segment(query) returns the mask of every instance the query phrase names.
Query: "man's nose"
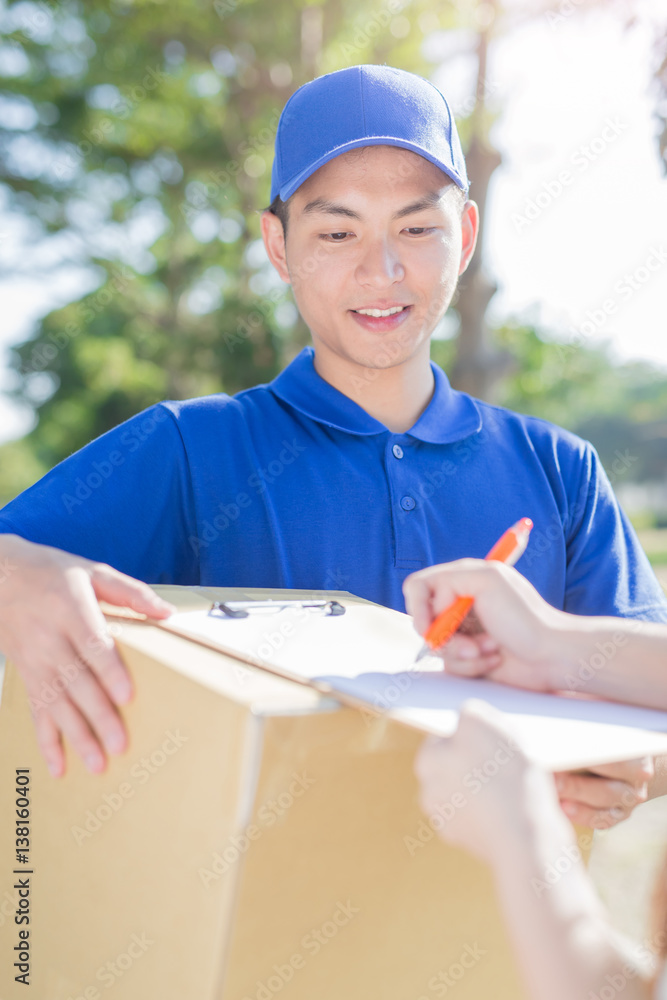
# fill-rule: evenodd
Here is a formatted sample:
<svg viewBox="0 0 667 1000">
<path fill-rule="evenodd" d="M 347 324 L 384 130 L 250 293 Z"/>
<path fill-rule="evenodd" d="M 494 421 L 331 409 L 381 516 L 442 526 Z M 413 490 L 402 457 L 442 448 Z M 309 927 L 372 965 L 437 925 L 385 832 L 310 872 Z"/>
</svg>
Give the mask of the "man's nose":
<svg viewBox="0 0 667 1000">
<path fill-rule="evenodd" d="M 370 241 L 357 267 L 356 276 L 360 284 L 381 288 L 403 280 L 405 273 L 399 250 L 394 241 L 383 237 L 377 237 Z"/>
</svg>

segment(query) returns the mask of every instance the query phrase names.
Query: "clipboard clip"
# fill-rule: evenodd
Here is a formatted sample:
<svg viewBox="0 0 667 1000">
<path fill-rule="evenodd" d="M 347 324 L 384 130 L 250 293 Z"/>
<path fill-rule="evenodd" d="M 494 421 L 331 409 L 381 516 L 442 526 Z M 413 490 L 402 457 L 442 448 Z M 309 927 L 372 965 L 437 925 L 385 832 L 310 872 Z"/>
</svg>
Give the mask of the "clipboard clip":
<svg viewBox="0 0 667 1000">
<path fill-rule="evenodd" d="M 345 607 L 336 600 L 309 601 L 293 600 L 269 600 L 267 601 L 237 601 L 215 602 L 208 613 L 210 617 L 233 619 L 247 618 L 252 613 L 274 613 L 290 608 L 297 608 L 322 611 L 325 616 L 339 616 L 345 613 Z"/>
</svg>

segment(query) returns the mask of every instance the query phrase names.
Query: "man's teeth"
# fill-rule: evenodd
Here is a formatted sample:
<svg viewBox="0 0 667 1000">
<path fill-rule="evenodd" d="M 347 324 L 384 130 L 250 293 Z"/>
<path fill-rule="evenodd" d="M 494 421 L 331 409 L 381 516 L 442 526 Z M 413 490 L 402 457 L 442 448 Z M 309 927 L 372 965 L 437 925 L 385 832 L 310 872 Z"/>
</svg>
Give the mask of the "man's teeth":
<svg viewBox="0 0 667 1000">
<path fill-rule="evenodd" d="M 390 316 L 402 311 L 408 307 L 402 306 L 397 306 L 386 310 L 374 309 L 363 309 L 353 310 L 360 314 L 378 318 Z"/>
</svg>

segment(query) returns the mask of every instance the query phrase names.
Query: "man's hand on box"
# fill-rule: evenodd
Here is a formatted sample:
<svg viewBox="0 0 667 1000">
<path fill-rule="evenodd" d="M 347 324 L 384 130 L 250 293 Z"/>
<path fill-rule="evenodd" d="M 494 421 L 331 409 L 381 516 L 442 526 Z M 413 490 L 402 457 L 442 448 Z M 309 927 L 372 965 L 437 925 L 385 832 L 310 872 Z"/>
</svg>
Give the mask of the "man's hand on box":
<svg viewBox="0 0 667 1000">
<path fill-rule="evenodd" d="M 633 761 L 596 767 L 583 773 L 571 772 L 560 772 L 555 777 L 561 806 L 568 817 L 574 823 L 596 829 L 607 829 L 627 818 L 636 806 L 647 800 L 649 783 L 654 773 L 654 763 L 650 756 Z"/>
<path fill-rule="evenodd" d="M 116 708 L 132 699 L 130 678 L 117 652 L 98 600 L 129 608 L 153 618 L 165 618 L 176 609 L 156 595 L 150 587 L 107 566 L 46 546 L 34 544 L 14 535 L 0 535 L 0 564 L 5 568 L 0 587 L 0 649 L 14 663 L 26 686 L 40 749 L 53 776 L 64 774 L 63 735 L 93 774 L 106 769 L 105 753 L 121 753 L 126 747 L 126 731 Z"/>
</svg>

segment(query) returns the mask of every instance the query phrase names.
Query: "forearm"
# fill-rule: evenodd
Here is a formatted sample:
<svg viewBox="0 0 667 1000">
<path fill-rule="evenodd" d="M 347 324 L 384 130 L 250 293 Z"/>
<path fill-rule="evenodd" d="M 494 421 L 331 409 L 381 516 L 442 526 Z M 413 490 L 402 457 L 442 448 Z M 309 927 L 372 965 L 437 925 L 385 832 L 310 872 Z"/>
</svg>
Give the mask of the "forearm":
<svg viewBox="0 0 667 1000">
<path fill-rule="evenodd" d="M 667 794 L 667 755 L 663 755 L 654 758 L 654 763 L 655 771 L 654 776 L 648 784 L 648 798 L 653 799 Z"/>
<path fill-rule="evenodd" d="M 578 691 L 602 698 L 667 710 L 667 625 L 625 619 L 589 618 L 568 615 L 562 617 L 562 631 L 554 645 L 553 685 L 561 689 Z"/>
<path fill-rule="evenodd" d="M 611 928 L 577 851 L 572 829 L 557 810 L 547 807 L 546 811 L 534 809 L 516 820 L 524 827 L 506 841 L 508 845 L 493 867 L 502 911 L 531 1000 L 588 1000 L 591 995 L 599 996 L 601 989 L 613 983 L 622 988 L 623 1000 L 648 1000 L 651 996 L 652 968 L 641 965 L 636 956 L 632 957 L 627 943 Z M 559 873 L 558 881 L 554 880 L 553 872 Z"/>
</svg>

